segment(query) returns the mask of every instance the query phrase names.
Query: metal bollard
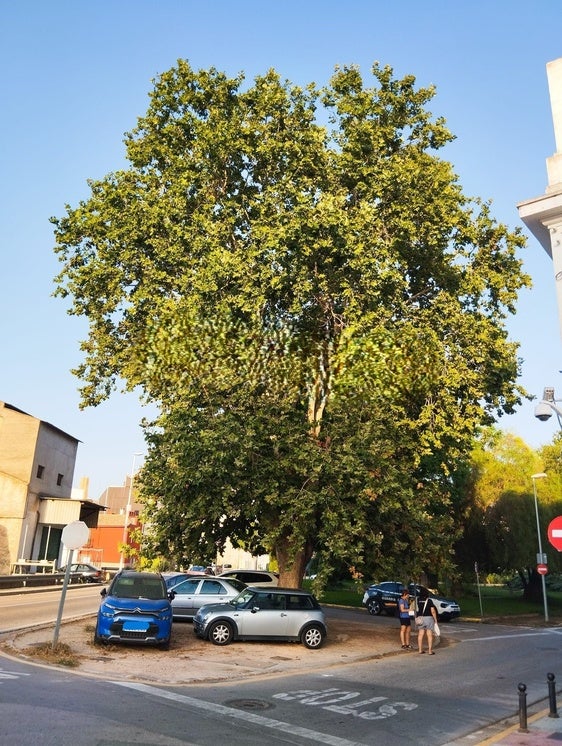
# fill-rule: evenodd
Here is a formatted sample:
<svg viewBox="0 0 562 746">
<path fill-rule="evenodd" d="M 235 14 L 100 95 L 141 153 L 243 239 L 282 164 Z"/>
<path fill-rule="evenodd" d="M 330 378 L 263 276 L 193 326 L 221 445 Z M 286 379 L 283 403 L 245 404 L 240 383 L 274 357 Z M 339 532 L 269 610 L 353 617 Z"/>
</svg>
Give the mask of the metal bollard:
<svg viewBox="0 0 562 746">
<path fill-rule="evenodd" d="M 519 724 L 520 722 L 519 732 L 524 733 L 528 733 L 527 720 L 527 711 L 526 692 L 527 686 L 523 683 L 518 683 L 519 699 Z"/>
<path fill-rule="evenodd" d="M 559 716 L 557 712 L 556 694 L 555 677 L 554 673 L 548 673 L 547 676 L 548 687 L 549 701 L 549 706 L 550 710 L 548 716 L 552 718 L 558 718 Z"/>
</svg>

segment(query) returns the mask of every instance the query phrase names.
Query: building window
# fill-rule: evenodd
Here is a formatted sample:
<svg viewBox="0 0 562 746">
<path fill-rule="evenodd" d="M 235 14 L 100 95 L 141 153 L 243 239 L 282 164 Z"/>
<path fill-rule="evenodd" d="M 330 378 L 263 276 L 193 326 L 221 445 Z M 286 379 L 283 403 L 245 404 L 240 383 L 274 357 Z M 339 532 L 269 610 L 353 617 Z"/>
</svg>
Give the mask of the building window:
<svg viewBox="0 0 562 746">
<path fill-rule="evenodd" d="M 38 465 L 37 470 L 37 478 L 42 479 L 45 467 L 41 465 Z"/>
<path fill-rule="evenodd" d="M 59 473 L 57 477 L 57 486 L 61 486 L 62 484 L 63 478 L 63 474 L 61 474 Z"/>
</svg>

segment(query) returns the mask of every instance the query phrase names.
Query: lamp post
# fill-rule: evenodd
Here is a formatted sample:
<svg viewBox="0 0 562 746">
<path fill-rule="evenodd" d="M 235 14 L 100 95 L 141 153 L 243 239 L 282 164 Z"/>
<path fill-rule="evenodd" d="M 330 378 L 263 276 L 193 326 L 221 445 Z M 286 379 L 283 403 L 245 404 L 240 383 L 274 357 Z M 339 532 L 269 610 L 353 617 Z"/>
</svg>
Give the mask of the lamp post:
<svg viewBox="0 0 562 746">
<path fill-rule="evenodd" d="M 140 453 L 134 453 L 133 458 L 132 467 L 129 486 L 128 497 L 125 511 L 123 532 L 122 539 L 122 549 L 120 555 L 120 559 L 119 570 L 122 570 L 124 566 L 124 546 L 128 544 L 128 523 L 132 499 L 133 493 L 133 488 L 135 469 L 135 462 L 137 457 L 143 455 Z"/>
<path fill-rule="evenodd" d="M 542 551 L 542 544 L 541 539 L 538 506 L 537 495 L 536 480 L 539 479 L 546 478 L 546 473 L 538 473 L 531 476 L 533 482 L 534 498 L 536 518 L 538 543 L 538 547 L 537 564 L 546 564 L 545 558 Z M 542 589 L 544 608 L 544 614 L 545 622 L 549 621 L 547 600 L 545 578 L 545 574 L 541 574 Z"/>
</svg>

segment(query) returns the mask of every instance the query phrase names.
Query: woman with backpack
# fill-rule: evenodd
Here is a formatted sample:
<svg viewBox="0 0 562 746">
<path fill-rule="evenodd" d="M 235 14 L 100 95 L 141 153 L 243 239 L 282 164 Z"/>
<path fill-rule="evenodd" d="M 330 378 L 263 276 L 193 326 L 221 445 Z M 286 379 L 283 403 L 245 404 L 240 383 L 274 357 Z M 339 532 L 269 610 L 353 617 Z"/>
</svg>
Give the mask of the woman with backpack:
<svg viewBox="0 0 562 746">
<path fill-rule="evenodd" d="M 423 655 L 426 651 L 423 648 L 423 639 L 425 634 L 427 634 L 428 654 L 434 656 L 433 647 L 434 629 L 437 622 L 437 613 L 436 608 L 429 596 L 424 601 L 419 603 L 418 617 L 416 619 L 416 623 L 418 627 L 418 652 Z"/>
</svg>

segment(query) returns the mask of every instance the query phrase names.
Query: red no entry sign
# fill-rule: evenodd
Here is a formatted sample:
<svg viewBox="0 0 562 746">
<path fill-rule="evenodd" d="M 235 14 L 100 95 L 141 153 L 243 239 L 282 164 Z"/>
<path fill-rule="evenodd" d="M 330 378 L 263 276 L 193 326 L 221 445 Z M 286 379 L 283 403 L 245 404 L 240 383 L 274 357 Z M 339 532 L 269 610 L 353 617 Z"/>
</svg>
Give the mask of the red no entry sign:
<svg viewBox="0 0 562 746">
<path fill-rule="evenodd" d="M 546 575 L 548 571 L 547 565 L 543 564 L 538 564 L 537 567 L 537 572 L 541 575 Z"/>
<path fill-rule="evenodd" d="M 552 546 L 558 551 L 562 551 L 562 516 L 558 516 L 549 523 L 548 529 L 548 539 Z"/>
</svg>

